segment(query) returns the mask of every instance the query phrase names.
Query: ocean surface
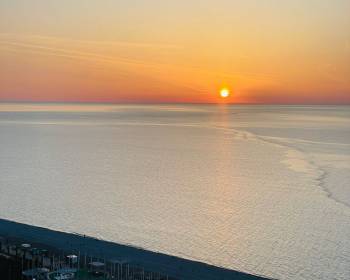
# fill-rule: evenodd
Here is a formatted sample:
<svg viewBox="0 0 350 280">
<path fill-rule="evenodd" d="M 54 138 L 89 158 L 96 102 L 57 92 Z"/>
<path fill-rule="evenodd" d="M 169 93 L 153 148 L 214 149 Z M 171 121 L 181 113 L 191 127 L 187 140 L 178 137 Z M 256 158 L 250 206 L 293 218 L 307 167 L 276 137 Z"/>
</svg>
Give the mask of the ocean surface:
<svg viewBox="0 0 350 280">
<path fill-rule="evenodd" d="M 77 232 L 120 243 L 128 244 L 246 272 L 282 279 L 350 279 L 350 106 L 336 106 L 150 105 L 4 104 L 0 105 L 0 218 L 71 232 Z"/>
</svg>

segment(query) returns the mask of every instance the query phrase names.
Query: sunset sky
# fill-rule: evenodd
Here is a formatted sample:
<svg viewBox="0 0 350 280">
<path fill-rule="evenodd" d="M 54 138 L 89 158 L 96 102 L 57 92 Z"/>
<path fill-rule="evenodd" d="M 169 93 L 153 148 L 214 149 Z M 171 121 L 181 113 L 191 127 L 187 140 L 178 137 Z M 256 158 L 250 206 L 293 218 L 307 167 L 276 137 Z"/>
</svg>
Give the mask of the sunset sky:
<svg viewBox="0 0 350 280">
<path fill-rule="evenodd" d="M 211 103 L 220 102 L 220 88 L 229 88 L 231 95 L 225 100 L 235 103 L 350 103 L 350 0 L 344 0 L 138 0 L 0 0 L 0 101 L 117 102 L 132 102 L 139 103 L 178 102 Z"/>
</svg>

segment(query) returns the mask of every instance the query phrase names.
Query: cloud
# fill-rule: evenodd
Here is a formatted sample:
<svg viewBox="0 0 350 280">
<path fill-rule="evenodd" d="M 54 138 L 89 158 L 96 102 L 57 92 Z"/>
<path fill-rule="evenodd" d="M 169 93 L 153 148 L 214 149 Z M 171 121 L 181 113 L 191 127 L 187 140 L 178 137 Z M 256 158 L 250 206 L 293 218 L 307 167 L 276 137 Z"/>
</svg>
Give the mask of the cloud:
<svg viewBox="0 0 350 280">
<path fill-rule="evenodd" d="M 0 33 L 0 50 L 18 53 L 29 53 L 48 56 L 98 63 L 105 65 L 118 67 L 121 71 L 125 70 L 139 76 L 144 76 L 168 86 L 175 88 L 187 90 L 201 94 L 206 95 L 210 94 L 210 88 L 209 84 L 221 79 L 225 79 L 235 81 L 239 79 L 276 84 L 279 80 L 278 77 L 259 73 L 237 71 L 228 73 L 205 68 L 191 64 L 183 64 L 187 62 L 180 59 L 176 59 L 176 55 L 183 51 L 181 46 L 166 44 L 152 44 L 109 41 L 93 41 L 69 39 L 65 38 L 36 35 L 29 35 Z M 156 61 L 161 50 L 166 50 L 166 60 L 161 62 Z M 144 56 L 144 59 L 134 58 L 141 56 L 145 48 L 147 53 L 152 52 L 151 56 Z M 119 47 L 129 50 L 127 52 L 119 51 Z M 201 77 L 200 82 L 192 77 Z M 130 48 L 138 48 L 130 52 Z"/>
<path fill-rule="evenodd" d="M 15 52 L 30 50 L 28 51 L 34 51 L 39 54 L 71 58 L 74 59 L 82 59 L 99 61 L 106 62 L 128 64 L 146 67 L 160 67 L 160 64 L 155 64 L 144 62 L 140 60 L 136 60 L 120 57 L 102 55 L 91 52 L 81 51 L 77 51 L 72 49 L 52 47 L 45 46 L 41 44 L 34 44 L 26 43 L 11 41 L 0 41 L 0 45 L 7 46 L 12 46 Z"/>
<path fill-rule="evenodd" d="M 153 49 L 168 49 L 170 50 L 183 49 L 183 47 L 175 44 L 159 43 L 154 43 L 132 42 L 123 41 L 89 40 L 84 40 L 61 37 L 47 36 L 38 35 L 22 34 L 0 33 L 0 38 L 5 38 L 17 40 L 31 40 L 43 42 L 56 44 L 61 43 L 65 43 L 87 45 L 108 46 L 115 47 L 115 46 L 131 48 L 130 47 L 136 48 Z"/>
</svg>

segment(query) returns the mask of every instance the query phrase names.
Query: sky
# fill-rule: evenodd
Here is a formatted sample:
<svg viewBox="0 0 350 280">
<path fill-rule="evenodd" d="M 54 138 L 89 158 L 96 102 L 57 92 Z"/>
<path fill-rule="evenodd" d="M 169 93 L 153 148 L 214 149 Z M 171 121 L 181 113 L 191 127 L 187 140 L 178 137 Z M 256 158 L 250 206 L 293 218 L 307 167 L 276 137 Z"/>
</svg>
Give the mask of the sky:
<svg viewBox="0 0 350 280">
<path fill-rule="evenodd" d="M 191 0 L 38 0 L 0 0 L 0 102 L 17 101 L 46 102 L 106 102 L 129 103 L 217 103 L 222 101 L 219 95 L 220 88 L 229 88 L 230 96 L 224 100 L 231 103 L 350 104 L 350 0 Z"/>
</svg>

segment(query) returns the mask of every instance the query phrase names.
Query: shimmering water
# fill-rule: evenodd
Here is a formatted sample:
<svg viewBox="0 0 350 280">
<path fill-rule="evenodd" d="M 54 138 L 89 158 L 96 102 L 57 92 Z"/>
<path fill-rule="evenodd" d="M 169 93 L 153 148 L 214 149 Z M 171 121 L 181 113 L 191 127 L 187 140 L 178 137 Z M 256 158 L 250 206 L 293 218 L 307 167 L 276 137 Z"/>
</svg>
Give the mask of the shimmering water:
<svg viewBox="0 0 350 280">
<path fill-rule="evenodd" d="M 0 217 L 26 223 L 72 232 L 78 232 L 121 243 L 125 243 L 222 266 L 281 279 L 350 279 L 350 107 L 342 106 L 223 106 L 167 105 L 90 105 L 0 104 Z"/>
</svg>

